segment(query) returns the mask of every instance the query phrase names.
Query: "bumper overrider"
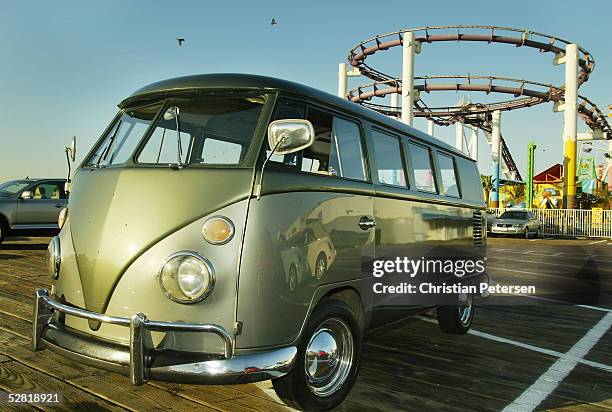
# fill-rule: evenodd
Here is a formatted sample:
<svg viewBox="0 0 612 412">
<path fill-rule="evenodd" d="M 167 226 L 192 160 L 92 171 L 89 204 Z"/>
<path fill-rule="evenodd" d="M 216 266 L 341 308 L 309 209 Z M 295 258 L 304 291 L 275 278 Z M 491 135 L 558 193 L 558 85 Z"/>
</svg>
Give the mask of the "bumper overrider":
<svg viewBox="0 0 612 412">
<path fill-rule="evenodd" d="M 34 351 L 49 349 L 63 356 L 95 367 L 128 375 L 134 385 L 141 385 L 149 379 L 185 383 L 216 384 L 231 384 L 252 382 L 280 377 L 288 373 L 294 364 L 297 351 L 296 347 L 288 347 L 261 352 L 235 355 L 232 335 L 219 325 L 211 324 L 153 321 L 141 313 L 135 314 L 130 318 L 109 316 L 66 305 L 57 301 L 51 297 L 45 288 L 36 289 L 35 296 L 32 347 Z M 220 337 L 224 343 L 224 353 L 220 355 L 146 348 L 147 336 L 148 332 L 178 332 L 211 333 Z M 65 326 L 59 319 L 60 314 L 73 316 L 89 320 L 128 327 L 130 331 L 129 346 L 101 339 Z"/>
</svg>

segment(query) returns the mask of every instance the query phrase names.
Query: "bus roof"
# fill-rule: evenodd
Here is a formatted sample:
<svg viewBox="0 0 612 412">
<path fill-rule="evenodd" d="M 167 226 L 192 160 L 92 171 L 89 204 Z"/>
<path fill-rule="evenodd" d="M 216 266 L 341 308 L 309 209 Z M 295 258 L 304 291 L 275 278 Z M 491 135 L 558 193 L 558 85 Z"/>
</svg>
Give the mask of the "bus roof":
<svg viewBox="0 0 612 412">
<path fill-rule="evenodd" d="M 342 111 L 350 112 L 358 116 L 383 125 L 387 127 L 413 136 L 423 141 L 465 158 L 471 160 L 467 155 L 457 150 L 452 146 L 415 128 L 370 109 L 323 91 L 297 83 L 281 79 L 251 74 L 223 73 L 225 74 L 200 74 L 168 79 L 153 83 L 138 90 L 119 104 L 120 108 L 126 107 L 137 101 L 152 100 L 196 92 L 200 90 L 246 90 L 266 92 L 275 91 L 282 91 L 315 99 L 336 107 Z"/>
</svg>

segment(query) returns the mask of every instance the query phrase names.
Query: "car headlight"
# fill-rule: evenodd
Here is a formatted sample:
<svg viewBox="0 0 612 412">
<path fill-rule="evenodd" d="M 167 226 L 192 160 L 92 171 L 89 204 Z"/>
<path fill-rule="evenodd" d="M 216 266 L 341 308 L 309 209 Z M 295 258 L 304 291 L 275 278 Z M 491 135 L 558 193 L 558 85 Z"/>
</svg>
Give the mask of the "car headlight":
<svg viewBox="0 0 612 412">
<path fill-rule="evenodd" d="M 514 224 L 514 227 L 519 227 L 519 228 L 524 226 L 524 224 Z"/>
<path fill-rule="evenodd" d="M 68 215 L 68 208 L 63 208 L 60 212 L 58 219 L 58 224 L 60 229 L 62 229 Z"/>
<path fill-rule="evenodd" d="M 57 279 L 59 276 L 60 267 L 61 263 L 61 250 L 59 237 L 56 236 L 52 238 L 47 250 L 47 267 L 50 274 L 53 279 Z"/>
<path fill-rule="evenodd" d="M 202 234 L 205 240 L 210 243 L 215 245 L 224 244 L 231 240 L 235 232 L 234 226 L 231 220 L 223 216 L 213 216 L 205 221 L 202 228 Z"/>
<path fill-rule="evenodd" d="M 179 303 L 190 304 L 199 302 L 206 298 L 213 290 L 215 283 L 215 278 L 214 269 L 211 263 L 205 258 L 195 252 L 187 251 L 183 251 L 171 255 L 166 261 L 162 267 L 159 276 L 160 285 L 164 293 L 172 300 Z"/>
</svg>

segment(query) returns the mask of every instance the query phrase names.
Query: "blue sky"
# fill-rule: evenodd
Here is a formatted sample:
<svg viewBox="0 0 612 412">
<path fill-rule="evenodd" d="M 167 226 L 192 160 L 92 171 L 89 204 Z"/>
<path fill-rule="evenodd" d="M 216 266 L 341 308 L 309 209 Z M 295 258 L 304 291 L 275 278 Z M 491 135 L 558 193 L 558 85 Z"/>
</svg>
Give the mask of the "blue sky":
<svg viewBox="0 0 612 412">
<path fill-rule="evenodd" d="M 602 108 L 612 103 L 612 32 L 609 25 L 612 3 L 607 1 L 565 3 L 557 1 L 518 2 L 464 1 L 411 2 L 407 1 L 302 1 L 219 2 L 215 1 L 115 1 L 93 2 L 71 1 L 36 2 L 24 1 L 3 2 L 0 17 L 0 181 L 28 176 L 64 176 L 66 170 L 63 149 L 76 134 L 81 157 L 91 146 L 116 111 L 116 104 L 136 89 L 161 79 L 197 73 L 226 72 L 254 73 L 289 79 L 333 93 L 337 91 L 337 64 L 345 60 L 348 50 L 362 39 L 399 29 L 430 25 L 475 24 L 517 27 L 551 34 L 577 42 L 592 53 L 597 61 L 595 71 L 580 91 Z M 416 62 L 415 74 L 470 74 L 507 76 L 563 84 L 563 66 L 553 66 L 551 54 L 504 45 L 450 43 L 425 45 Z M 508 113 L 503 116 L 502 131 L 521 171 L 525 175 L 527 141 L 538 141 L 537 171 L 561 160 L 563 116 L 547 105 Z M 400 75 L 402 52 L 398 49 L 373 57 L 371 61 L 392 74 Z M 437 103 L 452 104 L 463 96 L 478 101 L 487 98 L 473 92 L 471 96 L 449 92 L 430 97 Z M 451 144 L 454 140 L 454 127 L 436 128 L 436 135 Z M 480 147 L 482 172 L 488 172 L 489 150 L 483 140 Z M 187 43 L 179 49 L 175 37 L 184 37 Z M 368 79 L 351 79 L 350 86 L 354 87 Z M 425 122 L 416 121 L 416 126 L 425 129 Z M 269 25 L 272 17 L 279 21 L 276 26 Z M 586 130 L 579 120 L 579 130 Z"/>
</svg>

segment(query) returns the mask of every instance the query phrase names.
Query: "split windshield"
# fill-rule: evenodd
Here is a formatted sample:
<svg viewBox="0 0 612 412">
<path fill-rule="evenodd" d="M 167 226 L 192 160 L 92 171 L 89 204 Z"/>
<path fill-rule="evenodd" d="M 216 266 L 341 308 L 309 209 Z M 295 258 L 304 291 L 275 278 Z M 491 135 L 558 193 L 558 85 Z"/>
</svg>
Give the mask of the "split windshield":
<svg viewBox="0 0 612 412">
<path fill-rule="evenodd" d="M 165 105 L 161 103 L 126 110 L 121 113 L 87 162 L 87 166 L 104 166 L 125 163 L 134 156 L 136 151 L 140 150 L 136 156 L 136 163 L 145 164 L 159 164 L 184 167 L 191 164 L 234 165 L 240 163 L 246 156 L 265 101 L 263 95 L 249 97 L 218 97 L 176 101 Z M 152 130 L 148 132 L 153 120 L 161 109 L 165 112 L 160 114 Z M 149 137 L 139 150 L 140 144 L 144 136 Z"/>
</svg>

